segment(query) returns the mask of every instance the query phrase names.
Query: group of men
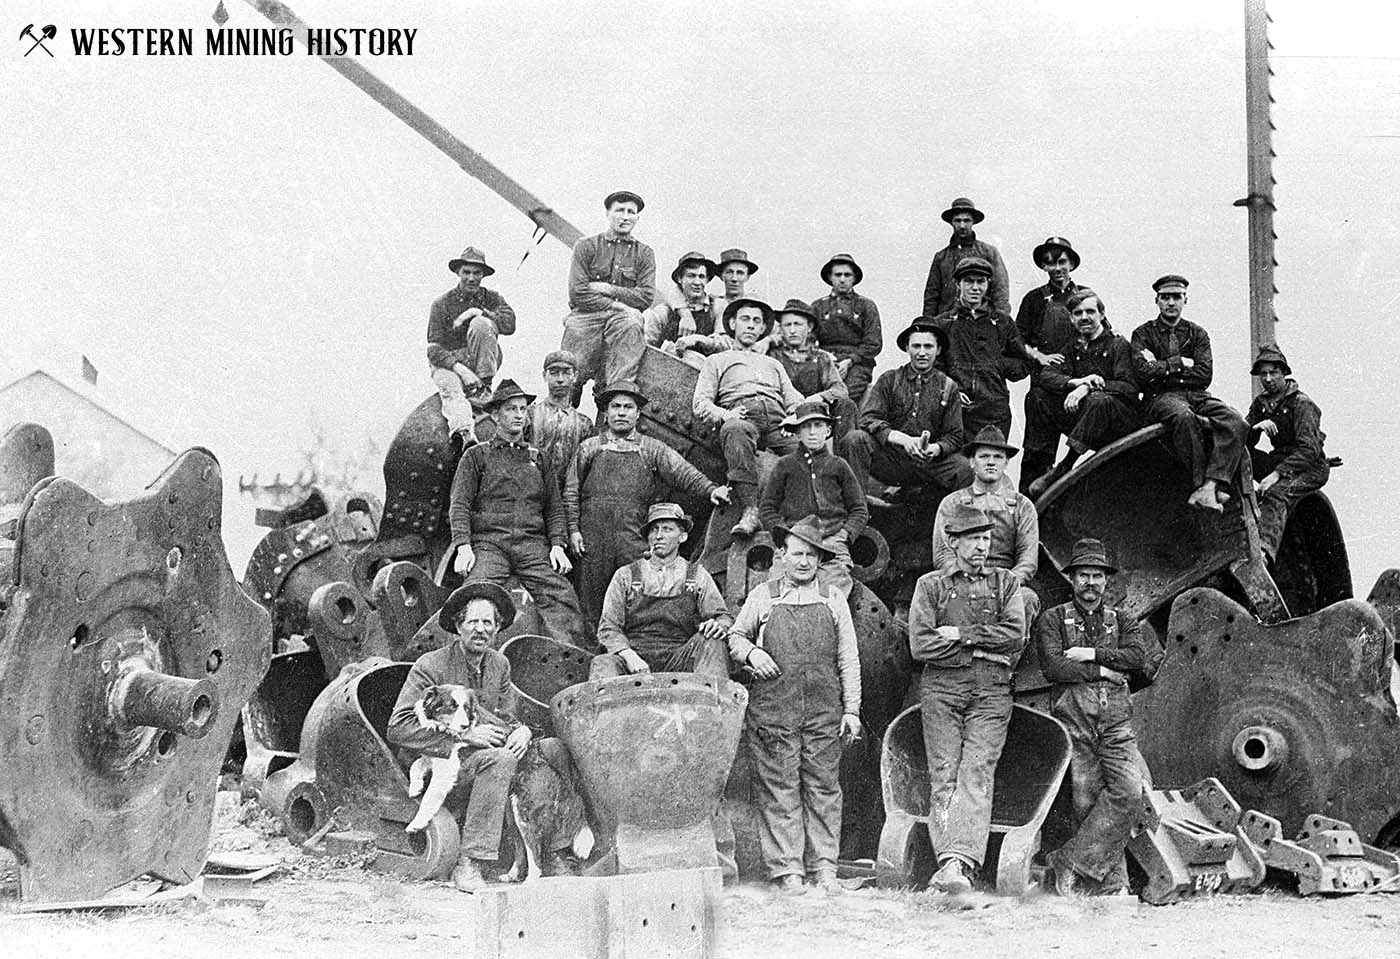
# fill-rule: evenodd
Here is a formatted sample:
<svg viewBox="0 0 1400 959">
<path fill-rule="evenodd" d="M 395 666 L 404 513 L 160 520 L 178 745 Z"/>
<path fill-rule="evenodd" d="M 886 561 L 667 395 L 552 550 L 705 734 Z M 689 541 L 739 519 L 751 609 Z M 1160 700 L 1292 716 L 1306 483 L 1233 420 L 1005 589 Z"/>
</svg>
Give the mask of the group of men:
<svg viewBox="0 0 1400 959">
<path fill-rule="evenodd" d="M 920 687 L 933 797 L 930 827 L 941 889 L 962 890 L 984 856 L 992 777 L 1010 716 L 1010 674 L 1033 634 L 1056 693 L 1054 710 L 1072 731 L 1079 834 L 1052 860 L 1060 887 L 1117 888 L 1137 766 L 1127 719 L 1127 677 L 1151 666 L 1134 623 L 1102 604 L 1111 565 L 1097 541 L 1081 541 L 1069 566 L 1075 600 L 1037 615 L 1038 521 L 1032 501 L 1081 458 L 1150 421 L 1166 422 L 1175 448 L 1194 476 L 1190 504 L 1216 512 L 1237 493 L 1244 444 L 1269 435 L 1272 452 L 1254 451 L 1263 550 L 1275 557 L 1290 506 L 1328 478 L 1317 406 L 1298 390 L 1282 352 L 1266 347 L 1253 366 L 1265 389 L 1244 419 L 1209 393 L 1213 361 L 1207 332 L 1183 317 L 1188 282 L 1174 273 L 1153 283 L 1158 315 L 1125 339 L 1109 326 L 1102 298 L 1070 279 L 1081 260 L 1067 239 L 1052 236 L 1032 251 L 1048 282 L 1025 295 L 1015 320 L 1009 314 L 1009 280 L 998 251 L 972 232 L 984 214 L 963 197 L 942 214 L 955 232 L 930 267 L 923 312 L 895 336 L 907 362 L 873 377 L 884 334 L 876 304 L 855 292 L 864 272 L 850 254 L 835 254 L 818 271 L 831 292 L 809 303 L 793 298 L 777 309 L 744 291 L 758 264 L 736 247 L 713 261 L 695 251 L 682 255 L 671 275 L 674 293 L 657 293 L 653 251 L 632 235 L 643 199 L 621 190 L 606 197 L 608 229 L 575 245 L 561 347 L 544 358 L 545 397 L 528 394 L 509 378 L 492 384 L 516 316 L 500 295 L 480 285 L 494 271 L 473 247 L 449 263 L 460 283 L 432 305 L 427 353 L 449 428 L 465 439 L 449 502 L 451 566 L 476 591 L 515 580 L 529 592 L 552 636 L 596 651 L 594 678 L 672 669 L 745 676 L 754 684 L 747 719 L 761 804 L 763 855 L 779 888 L 832 887 L 841 805 L 836 772 L 841 743 L 859 735 L 860 669 L 846 598 L 852 587 L 850 545 L 893 487 L 913 488 L 921 503 L 936 504 L 932 571 L 919 580 L 909 618 L 911 652 L 923 670 Z M 715 425 L 726 464 L 725 485 L 716 485 L 675 451 L 637 430 L 648 397 L 636 379 L 647 343 L 693 359 L 698 366 L 692 412 Z M 737 507 L 736 537 L 769 530 L 783 550 L 773 574 L 732 617 L 708 572 L 680 554 L 693 522 L 665 491 Z M 1008 383 L 1030 375 L 1020 490 L 1006 475 L 1011 422 Z M 465 599 L 440 624 L 477 645 L 485 614 L 472 626 Z M 427 679 L 410 677 L 390 732 L 407 749 L 408 696 Z M 598 426 L 575 408 L 585 384 L 597 379 Z M 482 681 L 484 656 L 452 659 L 461 681 Z M 489 747 L 524 756 L 517 729 Z M 493 599 L 499 628 L 502 592 L 473 592 L 467 600 Z M 757 454 L 765 448 L 781 456 L 764 477 Z M 458 884 L 473 888 L 481 870 L 468 862 Z M 567 779 L 567 764 L 555 751 L 545 758 Z M 724 280 L 723 298 L 706 292 L 716 276 Z M 1069 451 L 1054 464 L 1061 435 Z M 489 440 L 476 436 L 489 417 Z"/>
</svg>

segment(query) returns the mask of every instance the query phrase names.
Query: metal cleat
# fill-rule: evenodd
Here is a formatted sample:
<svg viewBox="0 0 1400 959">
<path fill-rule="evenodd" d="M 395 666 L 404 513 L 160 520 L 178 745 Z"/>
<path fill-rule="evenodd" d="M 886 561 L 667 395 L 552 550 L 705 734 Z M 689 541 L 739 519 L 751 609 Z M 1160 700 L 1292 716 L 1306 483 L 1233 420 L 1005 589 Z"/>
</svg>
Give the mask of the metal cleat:
<svg viewBox="0 0 1400 959">
<path fill-rule="evenodd" d="M 1232 808 L 1237 813 L 1238 807 L 1218 780 L 1206 779 L 1186 789 L 1154 789 L 1146 791 L 1144 803 L 1145 824 L 1128 842 L 1127 851 L 1147 875 L 1147 883 L 1140 893 L 1142 900 L 1154 905 L 1163 905 L 1189 898 L 1247 890 L 1258 884 L 1263 877 L 1258 855 L 1235 831 L 1235 823 L 1228 822 Z"/>
<path fill-rule="evenodd" d="M 1307 816 L 1296 841 L 1285 840 L 1281 823 L 1277 819 L 1251 809 L 1242 816 L 1241 827 L 1244 834 L 1257 848 L 1268 868 L 1289 872 L 1297 877 L 1299 895 L 1336 894 L 1400 891 L 1400 857 L 1362 842 L 1349 823 L 1319 815 Z"/>
<path fill-rule="evenodd" d="M 414 638 L 429 620 L 435 619 L 435 614 L 447 597 L 448 591 L 434 583 L 427 571 L 413 562 L 399 561 L 384 566 L 375 574 L 370 594 L 370 600 L 378 612 L 387 643 L 390 657 L 396 661 L 408 661 L 415 657 L 406 654 Z"/>
</svg>

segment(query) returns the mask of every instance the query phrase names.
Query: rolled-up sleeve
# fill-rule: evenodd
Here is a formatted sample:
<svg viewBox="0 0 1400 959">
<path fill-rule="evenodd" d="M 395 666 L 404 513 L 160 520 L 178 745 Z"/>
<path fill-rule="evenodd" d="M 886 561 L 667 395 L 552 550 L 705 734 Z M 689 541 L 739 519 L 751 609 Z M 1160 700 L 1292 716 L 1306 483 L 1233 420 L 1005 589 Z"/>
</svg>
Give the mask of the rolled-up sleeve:
<svg viewBox="0 0 1400 959">
<path fill-rule="evenodd" d="M 749 655 L 756 647 L 760 628 L 771 605 L 771 598 L 766 584 L 762 584 L 750 592 L 732 626 L 728 635 L 728 643 L 731 660 L 741 665 L 745 664 Z"/>
<path fill-rule="evenodd" d="M 837 664 L 842 686 L 843 712 L 859 716 L 861 706 L 861 673 L 857 640 L 848 603 L 838 592 L 833 590 L 826 600 L 833 615 L 837 632 Z"/>
</svg>

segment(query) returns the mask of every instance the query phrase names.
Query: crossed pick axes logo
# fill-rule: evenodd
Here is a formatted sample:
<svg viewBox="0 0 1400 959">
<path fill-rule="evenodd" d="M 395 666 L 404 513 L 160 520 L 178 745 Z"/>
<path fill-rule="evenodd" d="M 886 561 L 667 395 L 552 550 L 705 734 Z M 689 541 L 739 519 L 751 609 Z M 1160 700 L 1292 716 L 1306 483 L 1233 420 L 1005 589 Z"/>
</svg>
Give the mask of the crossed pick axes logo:
<svg viewBox="0 0 1400 959">
<path fill-rule="evenodd" d="M 34 24 L 30 24 L 23 29 L 20 35 L 20 41 L 28 40 L 33 41 L 23 56 L 27 56 L 36 49 L 42 48 L 51 58 L 53 53 L 45 45 L 45 41 L 53 39 L 56 35 L 57 29 L 55 25 L 51 24 L 42 27 L 39 33 L 35 33 Z"/>
</svg>

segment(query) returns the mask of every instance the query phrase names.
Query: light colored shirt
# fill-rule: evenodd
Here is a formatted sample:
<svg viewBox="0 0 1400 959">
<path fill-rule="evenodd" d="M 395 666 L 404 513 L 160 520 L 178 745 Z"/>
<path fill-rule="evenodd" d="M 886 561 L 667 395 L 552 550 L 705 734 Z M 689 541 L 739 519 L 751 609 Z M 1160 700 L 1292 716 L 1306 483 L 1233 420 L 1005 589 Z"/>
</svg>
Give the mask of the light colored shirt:
<svg viewBox="0 0 1400 959">
<path fill-rule="evenodd" d="M 944 530 L 955 504 L 960 503 L 984 511 L 993 524 L 991 542 L 986 565 L 1010 570 L 1016 577 L 1019 585 L 1027 585 L 1035 576 L 1038 566 L 1039 531 L 1038 516 L 1034 504 L 1025 496 L 1017 492 L 1015 484 L 1005 474 L 991 490 L 981 491 L 976 484 L 955 491 L 942 498 L 936 514 L 932 541 L 934 568 L 950 572 L 956 569 L 956 554 Z"/>
<path fill-rule="evenodd" d="M 626 599 L 631 581 L 631 563 L 615 571 L 606 591 L 597 630 L 597 641 L 610 654 L 631 646 L 626 634 Z M 675 597 L 680 595 L 684 587 L 688 563 L 678 554 L 659 564 L 649 556 L 641 561 L 640 594 L 650 597 Z M 696 566 L 695 577 L 699 623 L 718 618 L 726 627 L 731 621 L 727 606 L 712 577 L 702 566 Z M 677 637 L 677 643 L 687 641 L 688 637 Z"/>
<path fill-rule="evenodd" d="M 770 401 L 789 411 L 805 399 L 792 383 L 784 367 L 775 359 L 764 354 L 734 349 L 707 357 L 699 372 L 694 393 L 693 412 L 701 418 L 712 421 L 721 421 L 725 412 L 749 398 L 762 398 Z"/>
<path fill-rule="evenodd" d="M 861 682 L 858 646 L 853 623 L 847 601 L 837 590 L 829 589 L 824 599 L 821 595 L 816 581 L 798 586 L 785 575 L 781 581 L 783 588 L 779 597 L 775 599 L 767 582 L 761 584 L 750 592 L 729 634 L 728 642 L 731 659 L 743 665 L 750 653 L 763 645 L 763 632 L 773 607 L 780 604 L 793 605 L 825 604 L 831 613 L 837 630 L 837 664 L 842 686 L 843 713 L 859 715 L 861 703 Z"/>
</svg>

